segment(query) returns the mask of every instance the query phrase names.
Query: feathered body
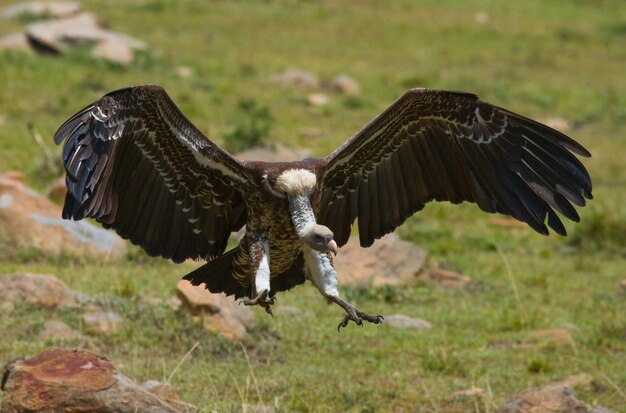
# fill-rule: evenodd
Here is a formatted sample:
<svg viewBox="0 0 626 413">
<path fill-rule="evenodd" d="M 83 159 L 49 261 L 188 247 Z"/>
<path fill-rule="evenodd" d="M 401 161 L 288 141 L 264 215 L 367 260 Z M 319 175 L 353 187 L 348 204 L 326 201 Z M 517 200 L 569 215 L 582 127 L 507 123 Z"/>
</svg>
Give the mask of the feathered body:
<svg viewBox="0 0 626 413">
<path fill-rule="evenodd" d="M 330 254 L 348 241 L 352 224 L 357 221 L 361 246 L 366 247 L 390 232 L 430 201 L 473 202 L 486 212 L 507 214 L 524 222 L 541 234 L 548 234 L 548 226 L 563 236 L 566 231 L 556 212 L 576 222 L 580 219 L 573 205 L 584 206 L 592 191 L 590 175 L 574 155 L 591 156 L 584 148 L 566 135 L 525 117 L 484 102 L 468 93 L 426 89 L 411 89 L 328 157 L 276 163 L 239 161 L 210 141 L 184 116 L 160 86 L 150 85 L 122 89 L 108 94 L 73 116 L 57 130 L 55 142 L 65 141 L 63 153 L 68 191 L 62 217 L 69 219 L 93 218 L 153 254 L 179 262 L 189 258 L 207 260 L 206 264 L 184 277 L 196 284 L 204 283 L 209 290 L 247 298 L 245 304 L 260 304 L 269 312 L 276 292 L 286 290 L 309 279 L 327 299 L 340 305 L 348 313 L 340 325 L 345 326 L 349 320 L 379 322 L 383 318 L 366 314 L 339 298 L 337 279 Z M 225 253 L 228 237 L 245 226 L 246 231 L 238 247 Z"/>
</svg>

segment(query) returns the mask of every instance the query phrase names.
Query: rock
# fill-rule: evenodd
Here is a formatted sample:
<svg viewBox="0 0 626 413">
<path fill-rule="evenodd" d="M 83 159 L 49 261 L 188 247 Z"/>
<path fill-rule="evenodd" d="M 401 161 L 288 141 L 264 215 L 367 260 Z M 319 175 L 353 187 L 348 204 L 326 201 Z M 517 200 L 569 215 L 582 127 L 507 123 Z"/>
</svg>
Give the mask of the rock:
<svg viewBox="0 0 626 413">
<path fill-rule="evenodd" d="M 72 17 L 62 19 L 38 22 L 33 23 L 27 26 L 26 32 L 30 40 L 42 49 L 55 53 L 62 53 L 72 47 L 93 44 L 106 41 L 111 42 L 122 43 L 133 49 L 141 49 L 145 48 L 145 44 L 138 40 L 106 30 L 99 25 L 95 16 L 91 13 L 82 13 Z"/>
<path fill-rule="evenodd" d="M 125 324 L 125 320 L 117 313 L 110 311 L 90 311 L 83 314 L 83 321 L 88 329 L 104 334 L 117 331 Z"/>
<path fill-rule="evenodd" d="M 621 281 L 619 284 L 619 289 L 622 294 L 626 294 L 626 279 L 622 280 Z"/>
<path fill-rule="evenodd" d="M 322 93 L 312 93 L 308 95 L 307 96 L 307 102 L 312 106 L 316 107 L 320 107 L 327 106 L 328 105 L 330 101 L 328 96 Z"/>
<path fill-rule="evenodd" d="M 106 60 L 123 66 L 126 66 L 132 63 L 134 59 L 133 49 L 126 43 L 113 40 L 105 40 L 96 44 L 91 53 L 93 57 Z"/>
<path fill-rule="evenodd" d="M 425 272 L 423 274 L 423 279 L 434 282 L 445 288 L 464 288 L 468 286 L 471 282 L 471 277 L 445 269 L 441 268 L 430 268 Z"/>
<path fill-rule="evenodd" d="M 40 332 L 39 337 L 42 340 L 56 344 L 61 344 L 73 347 L 86 348 L 92 350 L 98 350 L 98 348 L 91 338 L 84 335 L 74 330 L 66 324 L 57 320 L 49 320 L 44 325 L 44 329 Z"/>
<path fill-rule="evenodd" d="M 236 153 L 235 157 L 243 161 L 253 161 L 276 162 L 284 161 L 285 162 L 301 160 L 311 156 L 311 151 L 307 149 L 293 149 L 285 147 L 281 145 L 277 145 L 274 147 L 259 147 L 251 148 L 241 152 Z"/>
<path fill-rule="evenodd" d="M 507 228 L 529 228 L 527 224 L 512 218 L 505 218 L 500 217 L 496 218 L 492 218 L 489 222 L 490 225 L 498 227 Z"/>
<path fill-rule="evenodd" d="M 330 84 L 331 89 L 337 92 L 347 95 L 351 96 L 355 96 L 360 95 L 361 91 L 360 84 L 355 80 L 349 76 L 345 74 L 341 74 L 331 79 Z"/>
<path fill-rule="evenodd" d="M 160 382 L 156 380 L 150 380 L 142 384 L 142 387 L 149 392 L 157 396 L 168 403 L 174 406 L 180 402 L 180 398 L 178 394 L 170 383 L 166 383 Z"/>
<path fill-rule="evenodd" d="M 296 69 L 288 69 L 272 78 L 272 83 L 283 86 L 296 86 L 308 90 L 317 90 L 320 86 L 320 80 L 312 73 L 307 71 Z"/>
<path fill-rule="evenodd" d="M 188 66 L 177 66 L 175 70 L 177 75 L 181 78 L 191 78 L 194 74 L 194 72 L 192 68 Z"/>
<path fill-rule="evenodd" d="M 541 387 L 529 389 L 515 395 L 502 404 L 498 410 L 498 413 L 595 413 L 606 412 L 606 409 L 599 407 L 594 408 L 575 398 L 573 390 L 562 382 L 558 382 Z"/>
<path fill-rule="evenodd" d="M 352 237 L 340 250 L 334 261 L 340 281 L 344 283 L 353 283 L 371 284 L 375 286 L 388 285 L 405 285 L 415 281 L 419 275 L 425 268 L 427 257 L 427 253 L 414 244 L 400 239 L 395 234 L 389 234 L 374 243 L 369 249 L 361 248 L 357 237 Z"/>
<path fill-rule="evenodd" d="M 67 191 L 65 180 L 65 176 L 61 176 L 54 181 L 47 190 L 46 193 L 47 198 L 58 204 L 63 204 Z"/>
<path fill-rule="evenodd" d="M 563 132 L 571 129 L 571 125 L 569 121 L 563 118 L 557 117 L 549 117 L 538 120 L 549 127 Z"/>
<path fill-rule="evenodd" d="M 73 303 L 74 299 L 74 294 L 62 281 L 51 275 L 44 275 L 21 272 L 8 275 L 0 276 L 0 309 L 12 310 L 15 303 L 25 303 L 45 308 L 54 308 Z"/>
<path fill-rule="evenodd" d="M 452 396 L 452 399 L 459 400 L 483 396 L 485 393 L 484 389 L 477 387 L 472 387 L 468 389 L 455 392 Z"/>
<path fill-rule="evenodd" d="M 383 323 L 392 327 L 404 329 L 431 329 L 432 325 L 428 321 L 418 318 L 413 318 L 405 315 L 399 314 L 393 314 L 395 315 L 385 316 Z"/>
<path fill-rule="evenodd" d="M 55 349 L 47 351 L 27 360 L 19 360 L 10 364 L 5 368 L 3 384 L 4 396 L 1 406 L 2 413 L 20 413 L 24 412 L 39 413 L 66 412 L 130 413 L 140 412 L 163 413 L 181 413 L 163 399 L 148 391 L 117 371 L 111 362 L 103 356 L 84 350 L 71 350 Z"/>
<path fill-rule="evenodd" d="M 474 14 L 474 21 L 477 23 L 482 25 L 488 23 L 489 19 L 489 15 L 485 12 L 483 12 L 481 11 Z"/>
<path fill-rule="evenodd" d="M 44 328 L 40 333 L 39 337 L 44 340 L 70 340 L 82 337 L 82 335 L 74 330 L 66 324 L 60 321 L 56 320 L 51 320 L 44 323 Z"/>
<path fill-rule="evenodd" d="M 48 199 L 41 196 L 18 180 L 12 179 L 4 175 L 0 175 L 0 228 L 5 229 L 19 247 L 34 247 L 47 254 L 71 253 L 79 255 L 87 254 L 104 257 L 118 257 L 124 254 L 126 248 L 125 244 L 114 232 L 99 228 L 87 221 L 70 221 L 61 219 L 62 211 L 60 207 Z"/>
<path fill-rule="evenodd" d="M 78 13 L 81 9 L 81 5 L 77 2 L 51 1 L 33 1 L 29 2 L 20 3 L 6 7 L 2 9 L 2 17 L 5 19 L 10 19 L 25 15 L 42 18 L 49 18 L 47 17 L 60 18 L 67 17 Z"/>
<path fill-rule="evenodd" d="M 246 335 L 248 330 L 252 329 L 256 324 L 252 310 L 246 306 L 240 305 L 231 298 L 227 297 L 223 294 L 213 294 L 204 288 L 204 284 L 198 286 L 194 286 L 186 280 L 182 280 L 177 283 L 177 294 L 186 309 L 193 315 L 201 317 L 205 329 L 219 334 L 226 338 L 233 340 L 242 338 Z"/>
<path fill-rule="evenodd" d="M 537 340 L 550 342 L 559 345 L 573 345 L 574 341 L 569 331 L 563 328 L 556 328 L 552 329 L 547 329 L 537 330 L 530 333 L 530 338 Z"/>
<path fill-rule="evenodd" d="M 25 34 L 20 32 L 21 33 L 14 33 L 1 37 L 0 38 L 0 52 L 4 50 L 21 50 L 30 53 L 32 53 L 34 50 Z"/>
</svg>

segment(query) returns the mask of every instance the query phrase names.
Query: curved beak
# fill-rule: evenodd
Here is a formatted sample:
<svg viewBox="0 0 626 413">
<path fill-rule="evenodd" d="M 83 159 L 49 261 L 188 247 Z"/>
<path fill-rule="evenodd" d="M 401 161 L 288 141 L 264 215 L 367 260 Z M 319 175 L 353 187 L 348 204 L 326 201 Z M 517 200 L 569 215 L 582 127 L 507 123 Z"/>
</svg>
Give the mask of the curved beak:
<svg viewBox="0 0 626 413">
<path fill-rule="evenodd" d="M 327 244 L 328 250 L 332 252 L 336 256 L 338 251 L 338 247 L 337 244 L 334 239 L 331 239 Z"/>
</svg>

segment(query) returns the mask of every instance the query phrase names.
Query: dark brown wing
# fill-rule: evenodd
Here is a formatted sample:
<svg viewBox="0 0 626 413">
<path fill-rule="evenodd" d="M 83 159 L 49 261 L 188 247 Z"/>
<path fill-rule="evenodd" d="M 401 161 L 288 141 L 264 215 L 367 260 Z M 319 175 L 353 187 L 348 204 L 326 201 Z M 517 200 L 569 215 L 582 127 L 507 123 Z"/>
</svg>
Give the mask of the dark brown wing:
<svg viewBox="0 0 626 413">
<path fill-rule="evenodd" d="M 527 223 L 539 233 L 549 234 L 545 222 L 557 233 L 564 235 L 565 229 L 555 211 L 576 222 L 580 219 L 573 205 L 585 206 L 585 198 L 591 199 L 592 186 L 588 172 L 571 152 L 584 156 L 591 156 L 583 147 L 565 135 L 540 123 L 481 101 L 475 95 L 441 90 L 415 89 L 408 91 L 391 106 L 337 150 L 327 157 L 316 201 L 318 221 L 332 229 L 338 244 L 343 245 L 348 240 L 351 225 L 357 217 L 361 246 L 369 246 L 377 239 L 390 232 L 429 201 L 474 202 L 485 212 L 507 214 Z"/>
<path fill-rule="evenodd" d="M 244 226 L 247 212 L 241 191 L 248 183 L 247 170 L 235 159 L 215 145 L 186 119 L 163 89 L 155 84 L 118 90 L 108 94 L 75 115 L 61 126 L 55 135 L 55 142 L 59 144 L 66 139 L 63 149 L 63 159 L 67 173 L 66 182 L 68 191 L 63 212 L 63 218 L 79 220 L 88 217 L 94 218 L 105 226 L 115 228 L 119 235 L 144 248 L 148 254 L 172 259 L 177 262 L 190 258 L 203 258 L 209 260 L 223 253 L 229 234 Z"/>
</svg>

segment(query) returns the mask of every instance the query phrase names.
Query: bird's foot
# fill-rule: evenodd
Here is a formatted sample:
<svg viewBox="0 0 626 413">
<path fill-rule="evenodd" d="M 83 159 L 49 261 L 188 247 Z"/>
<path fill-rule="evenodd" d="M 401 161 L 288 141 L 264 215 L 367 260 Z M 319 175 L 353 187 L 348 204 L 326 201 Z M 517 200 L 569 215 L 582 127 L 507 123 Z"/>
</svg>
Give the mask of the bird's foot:
<svg viewBox="0 0 626 413">
<path fill-rule="evenodd" d="M 347 327 L 349 321 L 353 321 L 356 325 L 363 326 L 363 320 L 376 324 L 381 324 L 385 318 L 381 315 L 371 315 L 364 312 L 360 310 L 353 305 L 343 300 L 337 296 L 332 296 L 328 298 L 333 302 L 334 302 L 340 306 L 345 310 L 347 314 L 343 319 L 338 325 L 338 331 L 341 331 L 341 327 Z"/>
<path fill-rule="evenodd" d="M 242 303 L 247 306 L 258 305 L 264 308 L 269 315 L 273 315 L 271 307 L 275 302 L 275 297 L 269 295 L 269 290 L 264 290 L 253 299 L 246 299 L 242 300 Z"/>
</svg>

